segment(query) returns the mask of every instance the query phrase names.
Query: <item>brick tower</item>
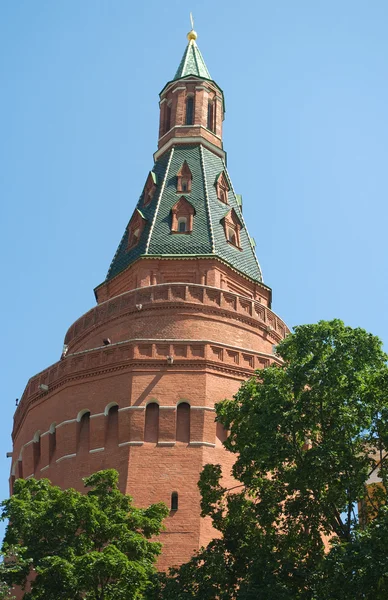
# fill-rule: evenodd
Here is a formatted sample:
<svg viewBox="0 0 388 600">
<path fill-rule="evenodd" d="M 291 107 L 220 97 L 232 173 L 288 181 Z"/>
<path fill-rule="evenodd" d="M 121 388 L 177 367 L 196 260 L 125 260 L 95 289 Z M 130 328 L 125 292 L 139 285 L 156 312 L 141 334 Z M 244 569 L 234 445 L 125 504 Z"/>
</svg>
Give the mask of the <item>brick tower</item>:
<svg viewBox="0 0 388 600">
<path fill-rule="evenodd" d="M 288 332 L 284 322 L 271 311 L 271 290 L 263 283 L 260 267 L 243 218 L 241 197 L 234 190 L 226 166 L 222 137 L 224 93 L 212 79 L 196 43 L 196 32 L 188 33 L 188 44 L 176 74 L 161 91 L 159 139 L 153 165 L 105 279 L 95 290 L 97 305 L 75 322 L 66 333 L 62 359 L 29 380 L 14 417 L 11 490 L 15 477 L 46 477 L 59 486 L 83 489 L 81 478 L 100 469 L 115 467 L 119 471 L 122 490 L 132 495 L 139 506 L 163 500 L 171 509 L 162 538 L 161 568 L 187 561 L 195 550 L 206 544 L 212 536 L 211 524 L 200 517 L 200 498 L 197 482 L 204 463 L 222 463 L 228 479 L 232 459 L 221 446 L 225 433 L 214 421 L 214 403 L 233 395 L 252 372 L 274 360 L 273 347 Z"/>
</svg>

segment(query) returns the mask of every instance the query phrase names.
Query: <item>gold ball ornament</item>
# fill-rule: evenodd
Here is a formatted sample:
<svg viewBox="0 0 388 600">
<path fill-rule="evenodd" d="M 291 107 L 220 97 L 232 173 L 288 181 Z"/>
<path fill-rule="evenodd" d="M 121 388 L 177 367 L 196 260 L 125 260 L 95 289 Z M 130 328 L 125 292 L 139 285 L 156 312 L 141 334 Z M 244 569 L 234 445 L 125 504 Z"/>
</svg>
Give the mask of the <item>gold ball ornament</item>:
<svg viewBox="0 0 388 600">
<path fill-rule="evenodd" d="M 197 38 L 198 37 L 196 31 L 195 31 L 192 29 L 187 35 L 188 40 L 191 41 L 195 41 Z"/>
</svg>

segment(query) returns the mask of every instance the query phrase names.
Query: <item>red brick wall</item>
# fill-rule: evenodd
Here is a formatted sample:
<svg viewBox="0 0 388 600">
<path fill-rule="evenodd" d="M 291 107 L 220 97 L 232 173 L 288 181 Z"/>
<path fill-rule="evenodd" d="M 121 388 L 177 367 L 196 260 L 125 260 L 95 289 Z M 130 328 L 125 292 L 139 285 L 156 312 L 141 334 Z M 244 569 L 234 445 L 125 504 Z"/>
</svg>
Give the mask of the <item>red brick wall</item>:
<svg viewBox="0 0 388 600">
<path fill-rule="evenodd" d="M 133 496 L 137 505 L 145 506 L 152 502 L 164 501 L 170 507 L 172 492 L 178 492 L 178 511 L 171 511 L 161 538 L 164 545 L 159 565 L 162 569 L 187 561 L 195 550 L 208 542 L 214 534 L 209 521 L 200 517 L 200 497 L 197 484 L 203 465 L 209 462 L 222 464 L 226 485 L 234 485 L 230 473 L 233 458 L 222 447 L 223 432 L 214 420 L 214 404 L 236 393 L 242 381 L 275 358 L 271 349 L 287 332 L 286 325 L 268 308 L 269 288 L 250 282 L 214 261 L 210 264 L 205 278 L 201 261 L 194 262 L 198 285 L 180 283 L 149 285 L 151 281 L 158 282 L 172 273 L 175 262 L 139 261 L 136 275 L 125 272 L 121 277 L 124 293 L 114 297 L 114 286 L 104 288 L 106 296 L 110 298 L 87 313 L 71 326 L 66 336 L 69 352 L 62 359 L 29 381 L 15 414 L 13 437 L 14 442 L 11 479 L 20 476 L 48 477 L 54 484 L 82 489 L 82 478 L 100 469 L 114 467 L 119 471 L 121 489 Z M 223 286 L 209 287 L 209 272 Z M 128 290 L 129 282 L 140 279 L 142 287 Z M 103 337 L 111 338 L 111 345 L 102 346 Z M 48 386 L 48 392 L 39 387 L 41 382 Z"/>
</svg>

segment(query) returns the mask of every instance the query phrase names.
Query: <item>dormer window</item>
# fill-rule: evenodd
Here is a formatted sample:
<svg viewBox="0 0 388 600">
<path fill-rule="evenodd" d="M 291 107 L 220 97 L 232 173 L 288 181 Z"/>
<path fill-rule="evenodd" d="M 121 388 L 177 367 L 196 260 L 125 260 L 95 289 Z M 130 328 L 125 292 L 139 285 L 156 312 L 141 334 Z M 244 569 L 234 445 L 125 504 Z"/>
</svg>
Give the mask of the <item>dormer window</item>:
<svg viewBox="0 0 388 600">
<path fill-rule="evenodd" d="M 187 97 L 186 104 L 186 113 L 185 124 L 188 125 L 193 125 L 194 121 L 194 95 L 193 97 L 192 95 Z"/>
<path fill-rule="evenodd" d="M 139 243 L 141 236 L 143 230 L 146 222 L 146 220 L 142 213 L 137 209 L 136 209 L 132 217 L 128 226 L 128 241 L 127 250 L 134 248 Z"/>
<path fill-rule="evenodd" d="M 242 224 L 237 214 L 233 208 L 222 218 L 221 223 L 223 225 L 226 239 L 229 244 L 241 250 L 240 239 L 240 232 L 242 228 Z"/>
<path fill-rule="evenodd" d="M 152 200 L 153 197 L 156 190 L 157 180 L 156 174 L 152 171 L 148 174 L 147 180 L 144 188 L 143 199 L 143 205 L 145 206 L 149 205 Z"/>
<path fill-rule="evenodd" d="M 130 240 L 130 247 L 136 246 L 138 242 L 140 237 L 140 227 L 135 227 L 137 228 L 132 231 L 130 230 L 129 234 Z"/>
<path fill-rule="evenodd" d="M 219 200 L 225 204 L 228 204 L 228 193 L 230 189 L 229 184 L 224 173 L 225 172 L 221 172 L 216 179 L 216 181 L 215 186 L 216 184 L 217 197 Z"/>
<path fill-rule="evenodd" d="M 182 192 L 187 193 L 191 193 L 192 178 L 192 174 L 190 170 L 186 161 L 185 160 L 177 175 L 177 192 L 181 193 Z"/>
<path fill-rule="evenodd" d="M 191 203 L 183 196 L 182 196 L 174 206 L 171 210 L 172 217 L 171 226 L 171 233 L 178 234 L 190 234 L 193 229 L 193 219 L 195 214 L 195 210 Z"/>
</svg>

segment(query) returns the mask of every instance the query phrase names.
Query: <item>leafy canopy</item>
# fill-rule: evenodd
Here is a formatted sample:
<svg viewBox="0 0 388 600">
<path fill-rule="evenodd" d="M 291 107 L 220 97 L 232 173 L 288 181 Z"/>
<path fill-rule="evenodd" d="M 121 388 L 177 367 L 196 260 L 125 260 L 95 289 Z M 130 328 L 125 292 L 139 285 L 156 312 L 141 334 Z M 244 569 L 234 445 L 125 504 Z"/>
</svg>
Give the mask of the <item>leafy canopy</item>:
<svg viewBox="0 0 388 600">
<path fill-rule="evenodd" d="M 388 448 L 388 369 L 379 339 L 363 330 L 346 327 L 338 320 L 300 326 L 277 347 L 277 354 L 283 363 L 260 370 L 243 385 L 235 397 L 216 405 L 217 419 L 230 432 L 224 447 L 236 457 L 233 472 L 237 486 L 229 490 L 223 487 L 220 465 L 205 465 L 199 484 L 202 497 L 202 515 L 210 516 L 220 537 L 169 577 L 161 576 L 159 591 L 154 597 L 165 600 L 195 598 L 202 600 L 267 600 L 388 598 L 388 514 L 383 505 L 386 500 L 387 461 L 384 448 Z M 377 475 L 383 483 L 372 488 L 366 484 L 371 475 Z M 362 506 L 362 515 L 357 515 L 357 506 Z"/>
<path fill-rule="evenodd" d="M 161 548 L 161 543 L 149 540 L 160 533 L 163 519 L 169 512 L 163 503 L 154 504 L 145 509 L 138 509 L 133 506 L 131 497 L 121 493 L 118 487 L 118 473 L 114 470 L 104 470 L 83 479 L 88 492 L 83 494 L 73 489 L 64 490 L 51 484 L 48 480 L 18 479 L 15 483 L 13 496 L 2 503 L 2 519 L 9 519 L 2 549 L 5 559 L 0 566 L 3 581 L 10 586 L 19 585 L 28 590 L 27 581 L 33 570 L 36 574 L 30 590 L 25 592 L 24 599 L 75 600 L 88 599 L 99 600 L 142 599 L 151 578 L 155 572 L 154 564 Z"/>
</svg>

